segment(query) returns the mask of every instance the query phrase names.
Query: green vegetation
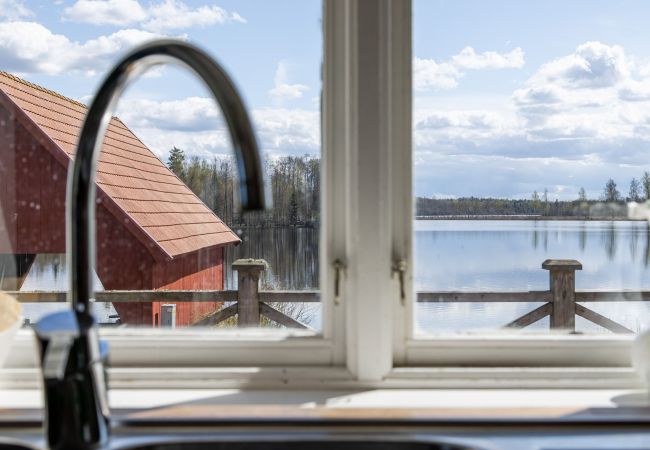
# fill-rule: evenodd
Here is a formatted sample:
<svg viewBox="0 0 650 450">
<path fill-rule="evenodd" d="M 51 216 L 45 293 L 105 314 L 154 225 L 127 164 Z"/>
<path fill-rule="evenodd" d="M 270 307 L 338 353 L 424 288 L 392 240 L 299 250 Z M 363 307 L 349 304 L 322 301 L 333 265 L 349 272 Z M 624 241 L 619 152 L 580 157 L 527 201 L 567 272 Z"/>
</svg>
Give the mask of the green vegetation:
<svg viewBox="0 0 650 450">
<path fill-rule="evenodd" d="M 552 202 L 544 200 L 533 194 L 533 199 L 515 199 L 481 198 L 474 197 L 451 199 L 442 199 L 418 197 L 416 201 L 416 216 L 490 215 L 527 215 L 550 216 L 586 216 L 590 215 L 591 206 L 597 202 L 591 201 L 562 201 L 556 200 Z"/>
<path fill-rule="evenodd" d="M 202 201 L 230 226 L 286 226 L 311 227 L 319 224 L 320 202 L 320 159 L 308 156 L 298 157 L 289 156 L 280 157 L 267 163 L 266 168 L 274 207 L 266 212 L 241 216 L 235 206 L 237 193 L 236 174 L 231 158 L 216 158 L 210 161 L 194 157 L 186 159 L 184 151 L 175 147 L 170 152 L 168 166 Z M 577 199 L 568 201 L 550 200 L 548 188 L 543 189 L 541 196 L 537 190 L 533 192 L 530 199 L 511 199 L 472 197 L 445 199 L 416 197 L 416 216 L 478 215 L 536 215 L 550 217 L 624 216 L 626 212 L 624 206 L 625 201 L 642 201 L 650 199 L 650 173 L 645 172 L 640 179 L 634 178 L 630 181 L 628 196 L 624 199 L 613 179 L 608 179 L 599 199 L 589 199 L 584 188 L 580 188 Z"/>
<path fill-rule="evenodd" d="M 285 156 L 267 163 L 265 168 L 273 201 L 273 209 L 263 213 L 251 213 L 241 216 L 236 206 L 237 187 L 235 166 L 231 158 L 216 158 L 210 161 L 194 157 L 187 159 L 182 149 L 175 148 L 170 151 L 168 166 L 214 213 L 231 226 L 313 226 L 318 224 L 320 208 L 320 163 L 318 159 L 307 156 L 301 157 Z"/>
<path fill-rule="evenodd" d="M 621 196 L 619 190 L 618 192 L 617 186 L 613 179 L 610 178 L 607 182 L 604 189 L 603 196 L 603 200 L 607 202 L 617 202 L 621 200 Z"/>
</svg>

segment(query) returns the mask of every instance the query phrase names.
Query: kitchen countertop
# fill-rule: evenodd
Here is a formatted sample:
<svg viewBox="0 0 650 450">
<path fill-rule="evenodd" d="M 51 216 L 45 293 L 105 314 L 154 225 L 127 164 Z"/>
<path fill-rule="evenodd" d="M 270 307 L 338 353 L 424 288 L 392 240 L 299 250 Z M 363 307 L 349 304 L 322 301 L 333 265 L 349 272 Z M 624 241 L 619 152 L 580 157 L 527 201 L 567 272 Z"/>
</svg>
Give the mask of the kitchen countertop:
<svg viewBox="0 0 650 450">
<path fill-rule="evenodd" d="M 108 391 L 112 411 L 124 418 L 153 421 L 183 419 L 197 421 L 219 420 L 232 422 L 253 420 L 268 421 L 360 421 L 437 422 L 470 421 L 585 422 L 650 422 L 650 397 L 644 390 L 552 390 L 546 389 L 530 390 L 508 389 L 455 390 L 409 389 L 343 390 L 251 390 L 229 389 L 197 390 L 124 389 Z M 38 421 L 42 404 L 40 390 L 0 390 L 0 421 L 6 422 L 18 417 Z"/>
<path fill-rule="evenodd" d="M 109 392 L 114 422 L 113 434 L 117 443 L 131 439 L 157 439 L 162 442 L 205 435 L 227 439 L 238 436 L 248 439 L 283 439 L 287 436 L 303 439 L 337 436 L 341 439 L 361 433 L 378 439 L 439 440 L 467 443 L 483 449 L 552 450 L 650 450 L 650 401 L 646 391 L 620 390 L 520 390 L 510 389 L 479 390 L 383 389 L 350 391 L 316 390 L 246 390 L 232 389 L 210 390 L 139 390 L 116 389 Z M 42 447 L 40 391 L 0 390 L 0 437 L 22 439 Z"/>
</svg>

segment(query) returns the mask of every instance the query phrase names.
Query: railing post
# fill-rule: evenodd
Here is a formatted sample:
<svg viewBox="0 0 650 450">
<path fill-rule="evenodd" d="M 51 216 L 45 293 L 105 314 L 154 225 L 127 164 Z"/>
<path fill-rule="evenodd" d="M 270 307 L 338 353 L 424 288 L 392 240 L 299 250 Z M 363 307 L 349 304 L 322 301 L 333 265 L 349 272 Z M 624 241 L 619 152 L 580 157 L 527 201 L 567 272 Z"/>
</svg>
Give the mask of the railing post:
<svg viewBox="0 0 650 450">
<path fill-rule="evenodd" d="M 551 329 L 567 329 L 575 332 L 575 270 L 582 270 L 582 264 L 576 260 L 562 260 L 548 259 L 542 263 L 542 268 L 549 271 L 551 300 L 552 304 L 552 312 L 550 318 L 550 325 Z"/>
<path fill-rule="evenodd" d="M 232 265 L 232 269 L 238 272 L 238 327 L 258 327 L 260 323 L 259 292 L 259 283 L 260 275 L 267 267 L 266 261 L 262 259 L 238 259 Z"/>
</svg>

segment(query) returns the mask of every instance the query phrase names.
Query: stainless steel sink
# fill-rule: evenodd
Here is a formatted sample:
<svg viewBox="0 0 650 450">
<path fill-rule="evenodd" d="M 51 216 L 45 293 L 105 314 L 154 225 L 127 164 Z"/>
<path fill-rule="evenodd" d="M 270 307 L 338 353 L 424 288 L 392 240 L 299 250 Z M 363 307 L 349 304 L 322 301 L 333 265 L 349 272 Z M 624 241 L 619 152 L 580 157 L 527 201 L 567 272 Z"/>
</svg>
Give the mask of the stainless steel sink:
<svg viewBox="0 0 650 450">
<path fill-rule="evenodd" d="M 476 448 L 454 443 L 434 442 L 387 441 L 377 440 L 331 440 L 327 439 L 317 440 L 312 438 L 307 440 L 291 441 L 256 441 L 252 442 L 230 441 L 169 442 L 148 444 L 133 446 L 119 447 L 119 450 L 304 450 L 437 450 L 480 450 Z"/>
<path fill-rule="evenodd" d="M 328 440 L 272 441 L 256 441 L 250 442 L 230 441 L 199 440 L 192 442 L 183 441 L 173 442 L 154 442 L 142 443 L 142 439 L 126 439 L 119 443 L 108 444 L 111 450 L 303 450 L 434 450 L 480 450 L 476 448 L 453 443 L 433 442 L 419 442 L 397 441 L 392 442 L 363 440 Z M 39 450 L 38 448 L 30 445 L 16 442 L 6 442 L 0 441 L 0 450 Z M 128 441 L 141 441 L 138 443 Z"/>
<path fill-rule="evenodd" d="M 467 435 L 445 434 L 429 430 L 417 429 L 410 430 L 385 424 L 354 429 L 341 425 L 330 427 L 311 426 L 258 424 L 252 427 L 240 424 L 183 422 L 183 424 L 165 421 L 156 421 L 131 418 L 115 422 L 110 440 L 96 450 L 286 450 L 489 450 L 499 449 L 483 438 L 473 433 Z M 14 428 L 4 427 L 0 424 L 0 450 L 44 450 L 46 446 L 42 427 L 36 423 L 24 423 Z"/>
<path fill-rule="evenodd" d="M 0 450 L 40 450 L 36 447 L 30 446 L 29 444 L 16 442 L 9 442 L 1 440 L 0 441 Z"/>
</svg>

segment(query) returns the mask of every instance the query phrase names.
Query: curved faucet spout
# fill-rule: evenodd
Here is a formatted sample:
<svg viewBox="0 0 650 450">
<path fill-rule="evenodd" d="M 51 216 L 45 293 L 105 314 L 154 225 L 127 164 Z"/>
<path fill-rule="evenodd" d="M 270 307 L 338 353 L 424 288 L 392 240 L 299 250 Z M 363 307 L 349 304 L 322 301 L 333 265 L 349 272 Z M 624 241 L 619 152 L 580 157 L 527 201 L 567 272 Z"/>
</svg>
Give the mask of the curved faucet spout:
<svg viewBox="0 0 650 450">
<path fill-rule="evenodd" d="M 260 210 L 266 208 L 266 201 L 261 158 L 248 114 L 232 81 L 222 68 L 208 55 L 192 45 L 177 40 L 157 40 L 137 48 L 122 59 L 103 82 L 90 107 L 82 129 L 74 162 L 68 181 L 67 241 L 71 283 L 70 300 L 78 315 L 89 317 L 89 299 L 93 296 L 92 274 L 95 258 L 95 183 L 96 167 L 105 133 L 118 99 L 128 84 L 150 67 L 166 62 L 177 63 L 187 67 L 202 79 L 220 105 L 232 139 L 239 178 L 242 210 Z"/>
<path fill-rule="evenodd" d="M 67 220 L 68 267 L 70 275 L 70 299 L 73 309 L 62 313 L 52 314 L 41 319 L 35 329 L 40 350 L 44 381 L 44 397 L 46 409 L 46 426 L 49 448 L 53 450 L 83 450 L 104 448 L 108 440 L 110 428 L 104 365 L 108 349 L 100 343 L 95 322 L 90 309 L 90 300 L 93 295 L 93 270 L 95 258 L 95 183 L 96 167 L 104 137 L 117 100 L 128 84 L 149 67 L 165 62 L 176 62 L 189 68 L 203 80 L 220 105 L 233 141 L 240 183 L 240 199 L 244 210 L 263 209 L 266 205 L 261 159 L 248 114 L 232 82 L 220 66 L 206 54 L 195 47 L 179 41 L 159 40 L 139 47 L 122 59 L 104 81 L 90 107 L 80 135 L 76 156 L 68 179 Z"/>
</svg>

